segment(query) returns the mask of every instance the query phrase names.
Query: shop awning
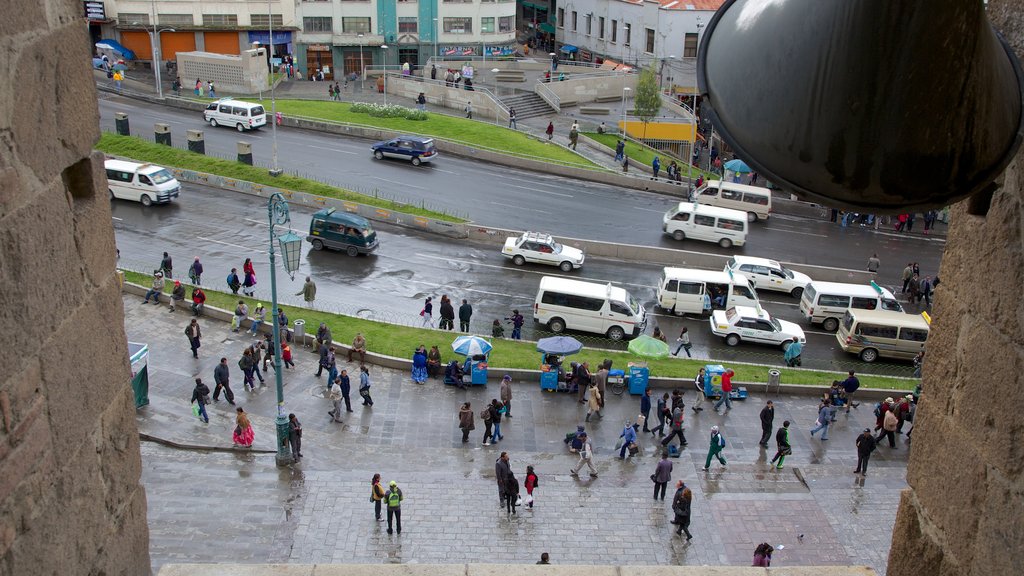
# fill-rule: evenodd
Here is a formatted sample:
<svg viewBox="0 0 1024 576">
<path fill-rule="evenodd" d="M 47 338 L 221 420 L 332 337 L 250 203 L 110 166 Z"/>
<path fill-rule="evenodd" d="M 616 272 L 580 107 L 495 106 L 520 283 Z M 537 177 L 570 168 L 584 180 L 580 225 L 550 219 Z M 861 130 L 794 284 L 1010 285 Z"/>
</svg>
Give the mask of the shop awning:
<svg viewBox="0 0 1024 576">
<path fill-rule="evenodd" d="M 111 50 L 121 54 L 126 60 L 131 60 L 135 59 L 135 53 L 131 50 L 127 49 L 114 39 L 104 39 L 94 45 L 98 48 Z"/>
<path fill-rule="evenodd" d="M 539 8 L 539 6 L 531 2 L 527 2 L 525 1 L 521 3 L 523 7 L 535 9 Z"/>
<path fill-rule="evenodd" d="M 559 49 L 563 52 L 568 53 L 574 53 L 578 51 L 578 47 L 577 47 L 573 45 L 564 45 Z"/>
<path fill-rule="evenodd" d="M 553 34 L 556 32 L 554 25 L 548 22 L 544 22 L 539 24 L 539 29 L 543 32 Z"/>
</svg>

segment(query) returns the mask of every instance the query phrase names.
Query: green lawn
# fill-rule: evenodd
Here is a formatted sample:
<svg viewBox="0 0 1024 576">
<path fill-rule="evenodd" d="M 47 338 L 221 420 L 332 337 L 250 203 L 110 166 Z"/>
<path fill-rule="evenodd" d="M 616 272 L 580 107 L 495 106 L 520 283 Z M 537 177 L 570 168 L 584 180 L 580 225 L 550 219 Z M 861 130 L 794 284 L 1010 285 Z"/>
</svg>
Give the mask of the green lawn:
<svg viewBox="0 0 1024 576">
<path fill-rule="evenodd" d="M 458 334 L 397 325 L 283 305 L 286 314 L 290 320 L 302 319 L 306 320 L 307 332 L 314 332 L 320 322 L 325 322 L 331 329 L 335 341 L 350 343 L 358 331 L 366 337 L 368 351 L 397 357 L 411 359 L 414 349 L 421 344 L 428 346 L 437 345 L 445 362 L 456 357 L 451 351 L 450 344 Z M 541 355 L 536 351 L 534 342 L 519 342 L 507 339 L 489 339 L 494 346 L 489 363 L 496 368 L 538 369 Z M 706 360 L 667 358 L 647 362 L 652 376 L 692 379 Z M 783 370 L 782 383 L 819 386 L 824 390 L 834 380 L 844 375 L 836 372 Z M 629 361 L 638 359 L 627 352 L 621 352 L 584 349 L 582 353 L 572 356 L 572 361 L 586 361 L 595 367 L 605 358 L 613 360 L 615 366 L 625 370 Z M 861 375 L 860 379 L 864 387 L 904 390 L 912 390 L 918 381 L 868 375 Z M 257 300 L 214 290 L 206 290 L 208 305 L 231 311 L 239 299 L 245 300 L 252 310 Z M 734 365 L 735 380 L 745 382 L 766 382 L 768 368 L 779 366 Z M 125 271 L 125 280 L 148 288 L 152 282 L 152 276 L 132 271 Z M 262 301 L 267 308 L 269 317 L 270 302 Z"/>
<path fill-rule="evenodd" d="M 301 116 L 338 122 L 358 124 L 461 142 L 472 146 L 564 165 L 572 165 L 584 168 L 594 169 L 599 167 L 588 160 L 562 147 L 486 121 L 476 121 L 442 114 L 430 113 L 426 121 L 413 121 L 402 118 L 377 118 L 366 114 L 350 112 L 350 104 L 324 101 L 277 99 L 276 104 L 277 110 L 285 115 Z"/>
<path fill-rule="evenodd" d="M 240 162 L 211 157 L 163 145 L 154 144 L 135 137 L 123 136 L 105 132 L 96 146 L 96 150 L 115 155 L 175 168 L 205 172 L 289 190 L 305 192 L 326 197 L 350 201 L 450 222 L 466 222 L 462 218 L 412 205 L 392 202 L 388 200 L 365 195 L 285 173 L 276 177 L 269 175 L 266 169 L 247 165 Z"/>
<path fill-rule="evenodd" d="M 629 158 L 649 167 L 655 156 L 660 156 L 662 161 L 662 171 L 671 163 L 671 158 L 666 162 L 666 155 L 658 152 L 650 147 L 639 145 L 631 141 L 626 141 L 625 152 Z M 595 132 L 585 132 L 586 136 L 600 143 L 614 151 L 619 138 L 617 134 L 599 134 Z M 695 181 L 699 175 L 703 174 L 706 179 L 720 179 L 719 175 L 694 168 L 692 173 Z M 686 171 L 686 164 L 681 164 L 680 169 L 685 179 Z"/>
</svg>

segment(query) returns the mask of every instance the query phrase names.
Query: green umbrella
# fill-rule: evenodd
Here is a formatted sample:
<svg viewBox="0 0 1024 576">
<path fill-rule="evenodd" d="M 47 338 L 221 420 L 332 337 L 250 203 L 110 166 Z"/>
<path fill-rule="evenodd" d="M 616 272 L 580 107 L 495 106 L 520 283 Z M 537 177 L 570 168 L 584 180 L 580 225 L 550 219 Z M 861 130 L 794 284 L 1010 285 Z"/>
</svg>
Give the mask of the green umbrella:
<svg viewBox="0 0 1024 576">
<path fill-rule="evenodd" d="M 630 342 L 627 349 L 630 353 L 647 358 L 665 358 L 669 356 L 669 348 L 668 344 L 660 340 L 647 335 L 641 335 Z"/>
</svg>

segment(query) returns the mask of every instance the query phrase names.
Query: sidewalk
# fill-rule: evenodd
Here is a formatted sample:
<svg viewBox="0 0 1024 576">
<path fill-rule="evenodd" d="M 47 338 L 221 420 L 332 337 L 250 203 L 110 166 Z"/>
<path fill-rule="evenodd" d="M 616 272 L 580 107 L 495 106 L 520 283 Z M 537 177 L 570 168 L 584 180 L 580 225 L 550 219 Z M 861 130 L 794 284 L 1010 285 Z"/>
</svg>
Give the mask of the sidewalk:
<svg viewBox="0 0 1024 576">
<path fill-rule="evenodd" d="M 874 420 L 868 405 L 838 419 L 827 443 L 806 435 L 816 417 L 815 401 L 797 396 L 776 397 L 776 427 L 786 418 L 793 420 L 790 436 L 794 451 L 783 471 L 770 470 L 765 461 L 775 452 L 757 447 L 762 396 L 756 393 L 721 416 L 708 407 L 698 415 L 689 410 L 694 392 L 685 393 L 688 447 L 674 463 L 673 481 L 683 478 L 694 491 L 692 543 L 672 534 L 670 502 L 652 502 L 650 479 L 661 447 L 648 435 L 640 433 L 641 456 L 622 462 L 613 447 L 625 421 L 636 418 L 638 397 L 609 395 L 604 417 L 585 424 L 593 439 L 599 478 L 572 479 L 567 470 L 577 462 L 561 440 L 584 419 L 584 408 L 569 395 L 540 392 L 537 382 L 515 382 L 511 418 L 501 423 L 505 439 L 496 446 L 481 447 L 482 423 L 478 421 L 469 444 L 461 444 L 456 415 L 459 404 L 469 400 L 475 413 L 499 392 L 496 385 L 459 390 L 434 380 L 416 386 L 407 373 L 371 366 L 373 408 L 363 408 L 353 392 L 353 411 L 341 425 L 329 421 L 322 380 L 313 375 L 317 357 L 311 351 L 296 349 L 296 369 L 285 371 L 285 407 L 304 423 L 302 463 L 278 470 L 272 454 L 179 450 L 144 441 L 142 448 L 154 568 L 168 562 L 382 562 L 489 562 L 532 563 L 546 550 L 557 564 L 626 564 L 749 565 L 752 548 L 761 541 L 786 546 L 775 554 L 775 565 L 865 564 L 884 572 L 899 491 L 905 486 L 907 444 L 876 450 L 866 481 L 851 474 L 855 461 L 854 437 Z M 225 323 L 201 319 L 204 337 L 199 360 L 192 359 L 183 331 L 191 314 L 142 303 L 140 297 L 123 297 L 128 340 L 150 344 L 150 405 L 138 410 L 139 432 L 183 444 L 230 448 L 235 408 L 222 401 L 209 407 L 210 425 L 193 418 L 188 402 L 196 374 L 212 385 L 212 371 L 221 356 L 227 357 L 237 404 L 249 413 L 256 431 L 256 449 L 273 450 L 275 399 L 271 370 L 265 387 L 245 393 L 236 361 L 251 337 L 231 332 Z M 514 472 L 522 481 L 526 464 L 534 465 L 541 479 L 534 511 L 523 510 L 511 520 L 498 509 L 492 464 L 501 451 L 509 451 Z M 389 537 L 372 516 L 368 483 L 375 471 L 399 482 L 405 495 L 402 537 Z M 718 425 L 727 439 L 728 467 L 702 473 L 710 426 Z M 356 369 L 341 357 L 338 368 Z M 453 355 L 442 345 L 445 360 Z"/>
</svg>

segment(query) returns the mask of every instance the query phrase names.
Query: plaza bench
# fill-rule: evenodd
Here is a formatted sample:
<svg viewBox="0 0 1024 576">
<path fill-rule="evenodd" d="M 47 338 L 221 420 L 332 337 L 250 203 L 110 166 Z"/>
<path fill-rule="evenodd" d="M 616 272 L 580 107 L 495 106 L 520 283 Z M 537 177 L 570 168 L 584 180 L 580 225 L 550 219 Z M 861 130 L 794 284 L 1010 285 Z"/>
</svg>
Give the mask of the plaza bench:
<svg viewBox="0 0 1024 576">
<path fill-rule="evenodd" d="M 610 114 L 610 109 L 607 107 L 585 106 L 581 106 L 579 110 L 580 114 L 599 115 L 606 115 Z"/>
</svg>

